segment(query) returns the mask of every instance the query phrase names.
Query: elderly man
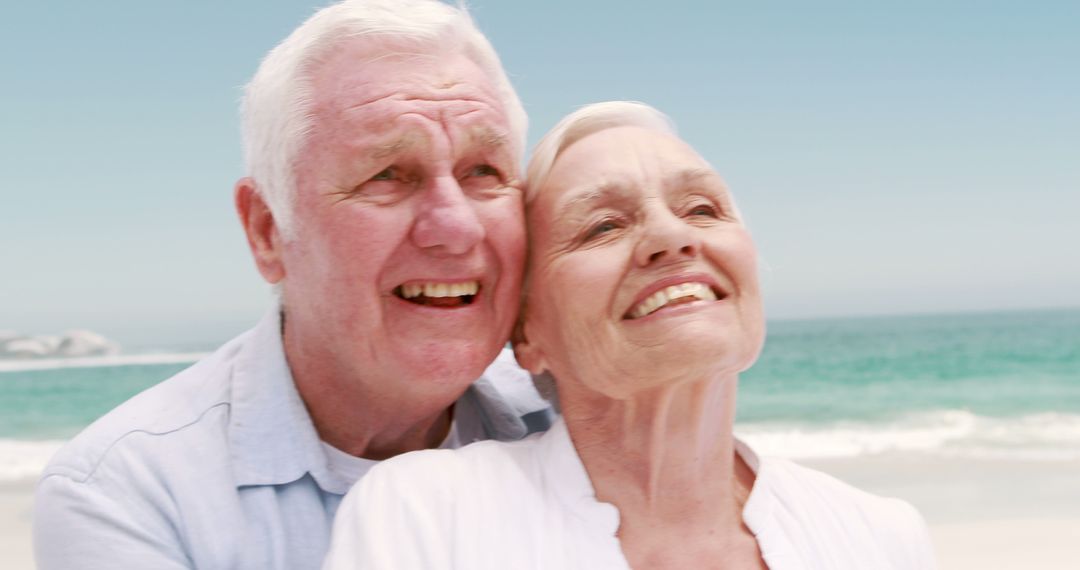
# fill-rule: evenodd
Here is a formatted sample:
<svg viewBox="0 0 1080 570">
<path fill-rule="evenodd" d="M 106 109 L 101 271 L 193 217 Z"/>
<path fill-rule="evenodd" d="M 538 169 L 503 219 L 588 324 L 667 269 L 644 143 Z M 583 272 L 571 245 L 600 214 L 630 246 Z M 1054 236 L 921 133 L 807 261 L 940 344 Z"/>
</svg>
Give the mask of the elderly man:
<svg viewBox="0 0 1080 570">
<path fill-rule="evenodd" d="M 342 495 L 375 462 L 410 450 L 454 446 L 485 438 L 515 439 L 548 426 L 549 412 L 523 373 L 500 353 L 516 317 L 524 250 L 519 168 L 527 120 L 491 46 L 462 11 L 432 0 L 350 0 L 318 12 L 267 55 L 246 91 L 243 114 L 249 176 L 235 184 L 235 204 L 260 274 L 279 288 L 280 302 L 257 326 L 196 365 L 125 403 L 80 434 L 48 466 L 38 488 L 34 518 L 36 555 L 41 568 L 310 568 L 319 565 L 327 547 L 331 522 Z"/>
</svg>

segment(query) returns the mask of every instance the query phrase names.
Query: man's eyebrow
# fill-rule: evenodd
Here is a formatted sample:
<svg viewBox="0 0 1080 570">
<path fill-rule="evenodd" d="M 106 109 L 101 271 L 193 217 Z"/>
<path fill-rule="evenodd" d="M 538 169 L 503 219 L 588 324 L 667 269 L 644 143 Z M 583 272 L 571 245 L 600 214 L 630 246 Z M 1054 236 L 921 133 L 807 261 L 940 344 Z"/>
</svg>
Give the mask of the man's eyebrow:
<svg viewBox="0 0 1080 570">
<path fill-rule="evenodd" d="M 376 145 L 370 156 L 374 160 L 383 159 L 397 154 L 411 147 L 414 143 L 415 137 L 405 135 L 396 139 Z"/>
<path fill-rule="evenodd" d="M 470 131 L 470 139 L 475 143 L 484 148 L 493 149 L 502 147 L 507 145 L 509 138 L 505 131 L 488 126 L 482 126 Z"/>
</svg>

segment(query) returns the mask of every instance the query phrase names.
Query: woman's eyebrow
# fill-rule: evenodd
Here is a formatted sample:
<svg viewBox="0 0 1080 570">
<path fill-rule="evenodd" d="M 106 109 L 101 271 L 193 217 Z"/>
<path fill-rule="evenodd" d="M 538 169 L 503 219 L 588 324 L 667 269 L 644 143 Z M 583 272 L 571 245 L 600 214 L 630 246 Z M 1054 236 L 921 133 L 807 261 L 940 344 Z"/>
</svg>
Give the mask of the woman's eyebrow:
<svg viewBox="0 0 1080 570">
<path fill-rule="evenodd" d="M 624 195 L 621 185 L 615 182 L 607 181 L 587 187 L 583 190 L 576 192 L 575 196 L 558 207 L 556 215 L 560 217 L 570 215 L 579 210 L 586 211 L 593 208 L 597 204 L 623 201 Z"/>
</svg>

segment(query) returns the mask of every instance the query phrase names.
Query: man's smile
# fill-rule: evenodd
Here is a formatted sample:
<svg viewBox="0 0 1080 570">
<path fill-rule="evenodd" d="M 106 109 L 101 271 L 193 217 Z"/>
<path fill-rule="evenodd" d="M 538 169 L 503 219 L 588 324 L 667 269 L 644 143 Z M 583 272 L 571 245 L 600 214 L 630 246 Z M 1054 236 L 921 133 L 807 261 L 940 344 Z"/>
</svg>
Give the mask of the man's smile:
<svg viewBox="0 0 1080 570">
<path fill-rule="evenodd" d="M 444 307 L 458 307 L 471 304 L 480 290 L 480 281 L 471 280 L 458 282 L 411 282 L 400 285 L 393 290 L 394 294 L 400 298 L 409 302 L 427 306 Z"/>
</svg>

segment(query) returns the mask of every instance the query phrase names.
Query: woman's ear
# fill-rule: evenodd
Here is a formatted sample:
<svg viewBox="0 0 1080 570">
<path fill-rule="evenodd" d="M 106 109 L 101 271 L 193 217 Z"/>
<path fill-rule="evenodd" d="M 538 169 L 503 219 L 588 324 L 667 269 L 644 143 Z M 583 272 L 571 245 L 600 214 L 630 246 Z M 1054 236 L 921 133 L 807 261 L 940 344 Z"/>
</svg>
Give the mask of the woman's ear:
<svg viewBox="0 0 1080 570">
<path fill-rule="evenodd" d="M 515 358 L 520 366 L 534 375 L 540 375 L 547 370 L 546 359 L 541 348 L 529 339 L 526 315 L 526 307 L 523 306 L 518 320 L 511 335 L 511 340 Z"/>
</svg>

